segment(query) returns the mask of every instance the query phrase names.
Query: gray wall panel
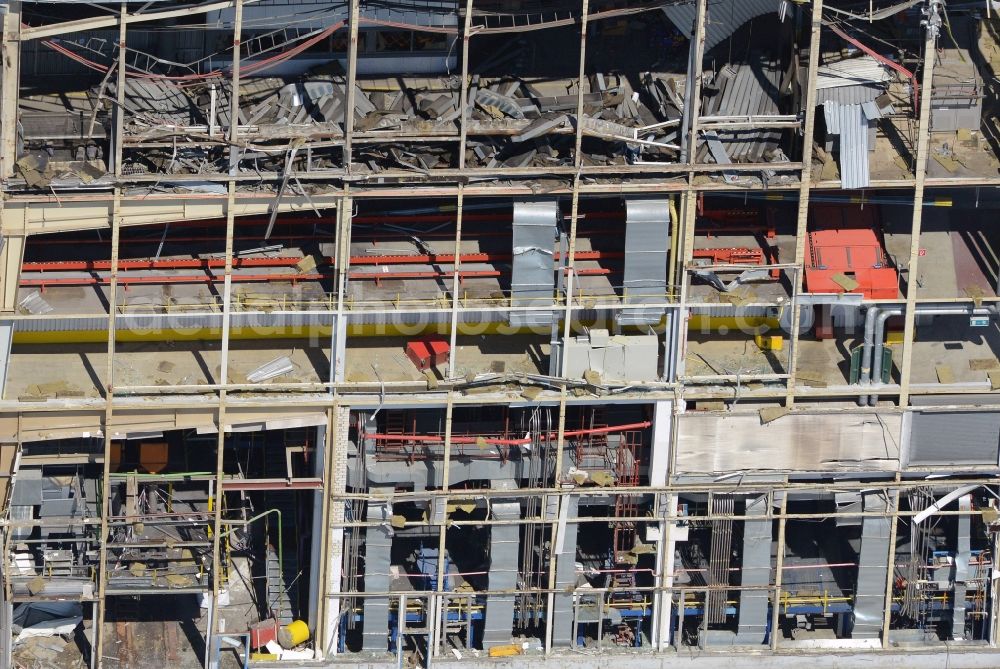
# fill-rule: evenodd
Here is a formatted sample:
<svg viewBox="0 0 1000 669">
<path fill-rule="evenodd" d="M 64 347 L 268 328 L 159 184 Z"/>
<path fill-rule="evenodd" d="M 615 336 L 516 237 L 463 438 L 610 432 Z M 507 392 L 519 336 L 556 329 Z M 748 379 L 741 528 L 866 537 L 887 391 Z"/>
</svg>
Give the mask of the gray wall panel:
<svg viewBox="0 0 1000 669">
<path fill-rule="evenodd" d="M 939 465 L 966 464 L 995 465 L 998 461 L 998 450 L 1000 446 L 1000 412 L 971 412 L 956 411 L 952 412 L 913 412 L 908 465 Z"/>
</svg>

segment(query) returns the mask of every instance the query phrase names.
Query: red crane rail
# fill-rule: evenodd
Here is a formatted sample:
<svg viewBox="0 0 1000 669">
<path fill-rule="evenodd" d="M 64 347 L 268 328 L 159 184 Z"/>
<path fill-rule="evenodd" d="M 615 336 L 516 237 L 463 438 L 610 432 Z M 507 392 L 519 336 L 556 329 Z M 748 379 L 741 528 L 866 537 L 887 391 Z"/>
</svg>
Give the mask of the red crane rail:
<svg viewBox="0 0 1000 669">
<path fill-rule="evenodd" d="M 118 276 L 117 284 L 126 287 L 130 285 L 194 284 L 205 283 L 215 283 L 224 281 L 224 276 L 209 272 L 205 274 L 189 275 Z M 288 282 L 294 285 L 304 281 L 317 281 L 333 278 L 333 273 L 297 273 L 293 274 L 276 273 L 272 274 L 233 274 L 231 280 L 235 283 Z M 454 275 L 450 272 L 439 271 L 397 271 L 395 272 L 349 272 L 348 277 L 352 280 L 371 280 L 378 284 L 383 280 L 404 279 L 424 279 L 449 278 Z M 56 286 L 80 286 L 107 285 L 111 282 L 110 277 L 59 277 L 28 279 L 21 279 L 18 284 L 22 287 L 38 287 L 44 292 L 46 288 Z M 503 273 L 497 270 L 481 270 L 479 271 L 460 271 L 458 275 L 460 282 L 476 278 L 499 278 Z M 579 269 L 575 273 L 579 275 L 606 275 L 612 271 L 604 268 Z"/>
<path fill-rule="evenodd" d="M 118 267 L 119 271 L 138 270 L 215 269 L 225 267 L 225 259 L 151 259 L 119 260 Z M 405 264 L 454 264 L 456 255 L 448 253 L 438 254 L 403 254 L 351 256 L 350 266 L 369 266 Z M 80 261 L 52 261 L 26 262 L 22 264 L 22 272 L 73 271 L 111 271 L 110 260 L 84 260 Z M 259 267 L 293 267 L 304 258 L 299 256 L 282 256 L 259 258 L 233 258 L 233 269 Z M 461 263 L 511 262 L 512 253 L 468 253 L 457 256 Z M 624 252 L 614 251 L 576 251 L 575 260 L 619 259 L 624 257 Z M 320 264 L 334 265 L 334 258 L 325 256 L 319 259 Z M 554 259 L 559 260 L 562 254 L 555 252 Z"/>
</svg>

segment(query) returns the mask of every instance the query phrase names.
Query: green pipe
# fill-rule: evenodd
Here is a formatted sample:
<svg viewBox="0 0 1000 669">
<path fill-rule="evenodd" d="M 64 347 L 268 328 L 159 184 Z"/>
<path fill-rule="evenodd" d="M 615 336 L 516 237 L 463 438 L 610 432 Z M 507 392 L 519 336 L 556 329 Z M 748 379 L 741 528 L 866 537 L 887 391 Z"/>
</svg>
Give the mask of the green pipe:
<svg viewBox="0 0 1000 669">
<path fill-rule="evenodd" d="M 248 519 L 241 521 L 226 521 L 226 524 L 246 526 L 255 521 L 272 513 L 277 514 L 278 522 L 278 545 L 279 575 L 283 569 L 283 543 L 282 518 L 280 509 L 270 509 Z M 220 533 L 219 538 L 220 540 L 237 529 L 234 527 Z M 270 601 L 267 605 L 270 606 Z"/>
<path fill-rule="evenodd" d="M 118 479 L 133 477 L 144 480 L 183 480 L 195 476 L 216 476 L 215 472 L 209 472 L 185 472 L 166 474 L 157 474 L 134 472 L 111 472 L 109 478 Z"/>
</svg>

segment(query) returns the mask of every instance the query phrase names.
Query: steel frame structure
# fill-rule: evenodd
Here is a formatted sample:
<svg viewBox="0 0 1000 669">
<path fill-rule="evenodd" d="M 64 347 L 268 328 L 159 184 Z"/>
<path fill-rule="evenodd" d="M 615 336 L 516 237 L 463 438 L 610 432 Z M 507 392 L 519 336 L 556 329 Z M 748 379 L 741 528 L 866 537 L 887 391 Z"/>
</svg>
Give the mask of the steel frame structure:
<svg viewBox="0 0 1000 669">
<path fill-rule="evenodd" d="M 600 168 L 582 164 L 583 127 L 576 125 L 574 165 L 543 171 L 531 168 L 471 169 L 464 164 L 470 125 L 468 110 L 470 40 L 481 32 L 472 24 L 475 0 L 465 0 L 460 34 L 462 58 L 458 148 L 459 168 L 437 170 L 427 179 L 390 186 L 373 185 L 351 173 L 351 156 L 358 143 L 378 141 L 355 129 L 353 112 L 344 114 L 343 171 L 299 175 L 326 188 L 321 194 L 283 197 L 282 210 L 301 213 L 316 208 L 337 210 L 333 273 L 295 275 L 298 280 L 334 279 L 329 309 L 315 312 L 331 316 L 331 374 L 324 384 L 272 384 L 267 391 L 296 391 L 276 399 L 244 384 L 223 383 L 174 388 L 176 394 L 158 395 L 155 386 L 124 386 L 116 379 L 116 330 L 122 315 L 107 318 L 107 364 L 103 399 L 69 400 L 44 404 L 0 399 L 0 416 L 18 423 L 12 442 L 28 441 L 21 423 L 73 414 L 91 415 L 102 428 L 107 453 L 117 427 L 149 410 L 167 413 L 191 409 L 208 412 L 217 429 L 212 596 L 219 597 L 222 492 L 274 486 L 323 490 L 323 559 L 315 578 L 323 589 L 315 628 L 321 635 L 320 651 L 335 656 L 336 623 L 342 598 L 357 599 L 357 593 L 341 593 L 338 575 L 344 529 L 375 527 L 375 523 L 344 518 L 344 504 L 357 499 L 380 500 L 379 492 L 347 493 L 337 481 L 344 477 L 349 412 L 355 409 L 426 408 L 445 411 L 445 432 L 439 436 L 446 480 L 439 492 L 394 493 L 393 499 L 430 500 L 468 495 L 463 489 L 449 489 L 448 464 L 468 435 L 453 435 L 452 418 L 455 407 L 492 404 L 524 407 L 526 400 L 499 392 L 464 395 L 459 384 L 444 383 L 435 391 L 418 384 L 345 381 L 344 360 L 350 302 L 346 294 L 348 282 L 371 277 L 349 269 L 356 265 L 437 262 L 452 265 L 451 271 L 388 273 L 381 278 L 422 276 L 453 279 L 449 304 L 438 311 L 449 317 L 449 338 L 454 347 L 464 312 L 476 310 L 460 299 L 462 279 L 498 273 L 463 270 L 462 264 L 501 260 L 497 255 L 461 253 L 466 203 L 477 198 L 533 196 L 532 186 L 516 182 L 545 175 L 561 182 L 546 195 L 567 198 L 569 228 L 565 275 L 568 288 L 554 308 L 561 311 L 565 339 L 576 314 L 592 307 L 573 294 L 573 277 L 591 273 L 575 263 L 615 256 L 577 249 L 580 199 L 591 195 L 669 193 L 681 200 L 674 245 L 670 248 L 670 288 L 657 304 L 681 321 L 697 302 L 690 298 L 687 275 L 700 251 L 694 246 L 698 196 L 707 193 L 744 190 L 748 187 L 700 182 L 699 175 L 729 171 L 753 173 L 776 168 L 772 163 L 717 166 L 697 163 L 691 150 L 681 163 Z M 88 282 L 107 285 L 112 306 L 129 284 L 167 280 L 126 274 L 152 268 L 206 270 L 206 275 L 170 279 L 222 283 L 221 379 L 227 380 L 235 282 L 288 279 L 284 274 L 245 275 L 237 270 L 255 266 L 288 267 L 289 259 L 249 260 L 233 256 L 238 217 L 265 214 L 273 197 L 238 191 L 241 183 L 262 178 L 233 173 L 209 177 L 226 188 L 226 195 L 163 196 L 132 191 L 154 182 L 154 176 L 121 174 L 121 153 L 126 144 L 120 114 L 114 129 L 115 173 L 107 190 L 30 196 L 5 188 L 0 215 L 3 237 L 2 312 L 5 322 L 33 319 L 15 312 L 17 285 L 52 285 L 77 279 L 19 279 L 20 271 L 68 270 L 66 263 L 21 265 L 25 238 L 65 230 L 110 230 L 110 261 L 78 265 L 107 275 Z M 675 509 L 679 492 L 732 493 L 732 481 L 683 482 L 675 468 L 678 423 L 685 401 L 731 399 L 736 379 L 721 375 L 709 379 L 667 378 L 642 390 L 621 393 L 610 401 L 655 405 L 670 438 L 654 447 L 666 461 L 657 484 L 606 488 L 608 494 L 651 496 L 660 540 L 655 585 L 644 589 L 653 603 L 653 649 L 664 651 L 671 647 L 670 623 L 683 614 L 687 589 L 673 585 L 673 535 L 690 520 L 746 521 L 745 515 L 679 515 Z M 797 184 L 771 187 L 799 192 L 794 260 L 766 266 L 793 276 L 791 351 L 788 373 L 763 376 L 764 386 L 748 393 L 756 399 L 778 401 L 787 409 L 860 416 L 906 412 L 915 396 L 941 394 L 941 389 L 911 382 L 916 306 L 923 301 L 914 289 L 895 302 L 906 307 L 900 383 L 876 390 L 895 399 L 895 408 L 853 409 L 811 402 L 857 396 L 856 386 L 812 388 L 800 384 L 796 354 L 810 194 L 840 185 L 816 180 L 811 173 L 815 117 L 804 115 L 801 161 L 781 164 L 781 172 L 797 175 Z M 243 411 L 278 407 L 294 411 L 317 411 L 325 414 L 325 474 L 321 480 L 232 482 L 223 476 L 224 437 Z M 123 1 L 118 14 L 47 26 L 22 26 L 18 0 L 12 0 L 4 17 L 2 91 L 0 106 L 0 169 L 10 185 L 15 154 L 20 42 L 77 31 L 116 27 L 119 31 L 118 106 L 123 106 L 127 41 L 129 26 L 188 13 L 235 7 L 232 90 L 239 91 L 242 8 L 255 0 L 227 0 L 179 10 L 133 10 Z M 350 255 L 356 200 L 446 196 L 455 200 L 455 249 L 452 254 L 370 259 Z M 225 252 L 223 260 L 149 263 L 119 260 L 123 227 L 206 217 L 225 219 Z M 912 178 L 874 182 L 872 188 L 908 189 L 914 197 L 908 270 L 915 277 L 922 260 L 919 250 L 925 189 L 936 186 L 1000 186 L 1000 177 L 937 178 L 927 177 L 930 95 L 922 95 L 918 116 L 918 149 Z M 765 482 L 741 482 L 740 494 L 759 494 L 781 499 L 763 518 L 778 524 L 779 545 L 784 545 L 787 520 L 815 518 L 813 514 L 787 513 L 787 491 L 866 490 L 872 482 L 841 479 L 800 483 L 784 472 Z M 898 497 L 916 484 L 912 477 L 936 472 L 900 465 L 876 483 L 889 500 L 886 513 L 857 512 L 855 517 L 891 517 L 893 547 L 898 525 L 914 515 L 899 508 Z M 596 401 L 573 393 L 574 385 L 563 379 L 548 385 L 532 402 L 558 410 L 556 471 L 563 471 L 567 410 Z M 805 109 L 814 109 L 824 1 L 811 0 Z M 444 588 L 444 560 L 439 560 L 436 592 L 365 592 L 364 596 L 426 597 L 438 631 L 449 594 Z M 350 0 L 347 110 L 352 110 L 362 8 L 359 0 Z M 681 130 L 690 147 L 699 140 L 701 78 L 693 71 L 687 76 L 691 105 Z M 551 561 L 545 587 L 519 591 L 547 597 L 545 655 L 558 654 L 552 635 L 557 566 Z M 107 547 L 102 545 L 95 621 L 97 666 L 103 659 Z M 997 467 L 943 469 L 966 484 L 998 486 Z M 586 76 L 589 1 L 583 0 L 574 20 L 580 39 L 578 82 Z M 690 60 L 700 64 L 704 55 L 707 0 L 698 0 Z M 559 499 L 587 494 L 559 483 L 541 490 L 518 489 L 518 498 Z M 542 515 L 511 521 L 475 520 L 478 525 L 541 524 L 557 534 L 562 521 Z M 953 398 L 982 392 L 978 388 L 951 388 L 939 407 L 980 411 Z M 782 599 L 782 551 L 771 586 L 763 588 L 774 602 Z M 889 652 L 890 610 L 886 608 L 879 647 Z M 934 302 L 1000 304 L 1000 298 L 954 298 Z M 220 631 L 212 608 L 205 632 L 211 646 Z M 932 90 L 933 58 L 923 66 L 921 89 Z M 988 644 L 996 647 L 998 611 L 994 597 Z M 234 165 L 240 128 L 234 123 L 229 129 Z M 610 516 L 568 519 L 569 523 L 621 521 Z M 437 526 L 439 555 L 444 555 L 446 523 Z M 589 181 L 594 176 L 620 178 L 613 187 Z M 584 88 L 578 85 L 577 118 L 584 116 Z M 425 304 L 384 312 L 427 313 Z M 678 355 L 686 344 L 683 334 L 670 343 Z M 412 181 L 411 172 L 389 173 L 383 177 Z M 504 499 L 511 493 L 485 490 L 476 494 Z M 106 505 L 100 523 L 106 537 L 110 513 Z M 924 53 L 934 53 L 934 37 L 928 31 Z M 231 118 L 238 118 L 239 99 L 231 97 Z M 773 606 L 771 628 L 776 630 L 780 607 Z M 976 648 L 950 649 L 952 655 L 978 652 Z M 886 597 L 892 597 L 892 573 L 889 569 Z M 105 458 L 104 483 L 110 480 L 109 458 Z M 440 639 L 431 639 L 435 654 L 441 651 Z M 608 310 L 623 309 L 623 303 L 607 303 Z M 769 647 L 778 649 L 779 639 L 772 634 Z M 512 594 L 486 590 L 484 596 Z"/>
</svg>

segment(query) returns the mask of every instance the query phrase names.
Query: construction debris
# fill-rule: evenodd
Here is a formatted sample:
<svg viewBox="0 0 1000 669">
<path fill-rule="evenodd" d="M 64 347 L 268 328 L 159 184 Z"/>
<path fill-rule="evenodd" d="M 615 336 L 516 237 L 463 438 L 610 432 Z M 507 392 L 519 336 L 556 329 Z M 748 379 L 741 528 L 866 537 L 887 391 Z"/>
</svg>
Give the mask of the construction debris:
<svg viewBox="0 0 1000 669">
<path fill-rule="evenodd" d="M 760 421 L 762 425 L 772 422 L 790 413 L 790 409 L 786 407 L 780 406 L 778 407 L 766 407 L 759 410 Z"/>
<path fill-rule="evenodd" d="M 251 383 L 258 383 L 272 379 L 289 373 L 293 371 L 295 367 L 291 360 L 288 356 L 280 356 L 258 367 L 246 375 L 247 381 Z"/>
</svg>

